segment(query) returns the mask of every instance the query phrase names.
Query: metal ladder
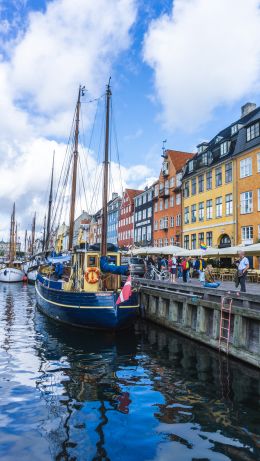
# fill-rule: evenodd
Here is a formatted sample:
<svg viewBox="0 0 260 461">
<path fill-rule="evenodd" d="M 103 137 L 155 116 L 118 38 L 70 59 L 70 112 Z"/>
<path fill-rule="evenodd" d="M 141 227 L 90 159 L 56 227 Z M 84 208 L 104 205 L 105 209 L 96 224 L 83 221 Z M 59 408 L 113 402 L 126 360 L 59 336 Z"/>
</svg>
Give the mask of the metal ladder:
<svg viewBox="0 0 260 461">
<path fill-rule="evenodd" d="M 229 350 L 230 332 L 231 322 L 232 302 L 233 302 L 232 298 L 224 297 L 223 297 L 221 301 L 221 316 L 220 320 L 219 339 L 219 350 L 224 350 L 221 346 L 223 343 L 226 347 L 226 353 L 228 354 Z"/>
</svg>

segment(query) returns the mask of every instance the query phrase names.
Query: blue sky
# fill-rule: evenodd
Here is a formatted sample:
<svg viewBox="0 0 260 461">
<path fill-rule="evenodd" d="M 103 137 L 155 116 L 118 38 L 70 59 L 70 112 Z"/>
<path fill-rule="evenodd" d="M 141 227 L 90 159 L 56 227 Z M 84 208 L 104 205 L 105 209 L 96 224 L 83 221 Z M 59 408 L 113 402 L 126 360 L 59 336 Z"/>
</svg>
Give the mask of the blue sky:
<svg viewBox="0 0 260 461">
<path fill-rule="evenodd" d="M 0 131 L 0 175 L 5 179 L 0 186 L 0 215 L 3 232 L 7 231 L 11 201 L 16 200 L 21 211 L 21 230 L 30 222 L 35 206 L 43 212 L 53 148 L 62 159 L 74 107 L 78 84 L 84 83 L 93 97 L 101 94 L 109 76 L 112 76 L 113 100 L 124 182 L 127 186 L 139 188 L 150 178 L 158 176 L 160 170 L 162 141 L 167 138 L 167 148 L 192 152 L 198 143 L 213 136 L 220 130 L 239 117 L 241 105 L 248 101 L 260 103 L 260 31 L 259 0 L 211 0 L 148 0 L 73 0 L 0 0 L 0 89 L 2 96 Z M 90 111 L 88 115 L 89 127 L 93 115 Z M 38 164 L 37 179 L 35 182 L 35 170 Z"/>
</svg>

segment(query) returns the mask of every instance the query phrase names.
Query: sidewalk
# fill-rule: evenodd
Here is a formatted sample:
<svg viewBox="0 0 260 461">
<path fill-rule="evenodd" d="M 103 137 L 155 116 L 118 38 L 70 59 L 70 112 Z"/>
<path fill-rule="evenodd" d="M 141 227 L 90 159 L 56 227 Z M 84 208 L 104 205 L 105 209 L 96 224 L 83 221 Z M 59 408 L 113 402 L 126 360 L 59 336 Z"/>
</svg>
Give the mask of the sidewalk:
<svg viewBox="0 0 260 461">
<path fill-rule="evenodd" d="M 229 291 L 240 291 L 240 285 L 237 289 L 233 281 L 224 281 L 220 283 L 219 289 Z M 260 284 L 254 283 L 247 281 L 246 283 L 246 287 L 247 293 L 254 294 L 260 294 Z M 189 282 L 186 284 L 183 283 L 182 278 L 181 279 L 177 278 L 175 282 L 190 286 L 194 285 L 195 286 L 202 286 L 204 285 L 200 283 L 198 279 L 194 278 L 189 279 Z M 217 290 L 217 288 L 213 289 L 211 290 Z"/>
</svg>

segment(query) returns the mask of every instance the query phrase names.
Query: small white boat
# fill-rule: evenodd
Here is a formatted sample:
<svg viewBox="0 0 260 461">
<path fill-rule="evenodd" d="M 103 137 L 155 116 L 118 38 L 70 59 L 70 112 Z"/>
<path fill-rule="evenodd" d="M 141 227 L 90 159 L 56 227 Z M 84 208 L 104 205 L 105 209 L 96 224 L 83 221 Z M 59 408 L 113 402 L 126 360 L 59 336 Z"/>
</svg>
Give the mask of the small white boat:
<svg viewBox="0 0 260 461">
<path fill-rule="evenodd" d="M 14 282 L 22 282 L 24 278 L 25 274 L 23 270 L 19 268 L 11 266 L 12 267 L 6 267 L 2 269 L 0 269 L 0 282 L 5 282 L 9 283 Z"/>
<path fill-rule="evenodd" d="M 26 276 L 27 274 L 28 283 L 34 284 L 36 280 L 38 272 L 38 268 L 30 268 L 27 272 Z"/>
</svg>

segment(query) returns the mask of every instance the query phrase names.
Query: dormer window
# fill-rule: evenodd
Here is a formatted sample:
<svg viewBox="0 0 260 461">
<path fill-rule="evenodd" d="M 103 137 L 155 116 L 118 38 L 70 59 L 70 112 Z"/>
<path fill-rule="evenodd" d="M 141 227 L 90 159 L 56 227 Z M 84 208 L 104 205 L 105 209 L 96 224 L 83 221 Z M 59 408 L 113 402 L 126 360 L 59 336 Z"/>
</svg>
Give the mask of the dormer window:
<svg viewBox="0 0 260 461">
<path fill-rule="evenodd" d="M 208 161 L 208 154 L 207 153 L 203 153 L 201 159 L 202 159 L 202 163 L 203 165 L 207 165 Z"/>
<path fill-rule="evenodd" d="M 222 143 L 221 142 L 220 149 L 220 156 L 223 156 L 227 154 L 229 150 L 229 143 L 230 142 L 226 141 Z"/>
<path fill-rule="evenodd" d="M 191 172 L 192 172 L 194 168 L 194 163 L 192 159 L 188 164 L 188 171 Z"/>
<path fill-rule="evenodd" d="M 231 129 L 231 135 L 233 135 L 238 132 L 238 124 L 236 124 L 232 126 Z"/>
<path fill-rule="evenodd" d="M 251 125 L 251 126 L 247 128 L 246 133 L 246 140 L 249 141 L 259 136 L 260 134 L 260 123 L 258 122 Z"/>
<path fill-rule="evenodd" d="M 217 136 L 215 140 L 215 142 L 216 144 L 220 142 L 223 138 L 222 136 Z"/>
</svg>

